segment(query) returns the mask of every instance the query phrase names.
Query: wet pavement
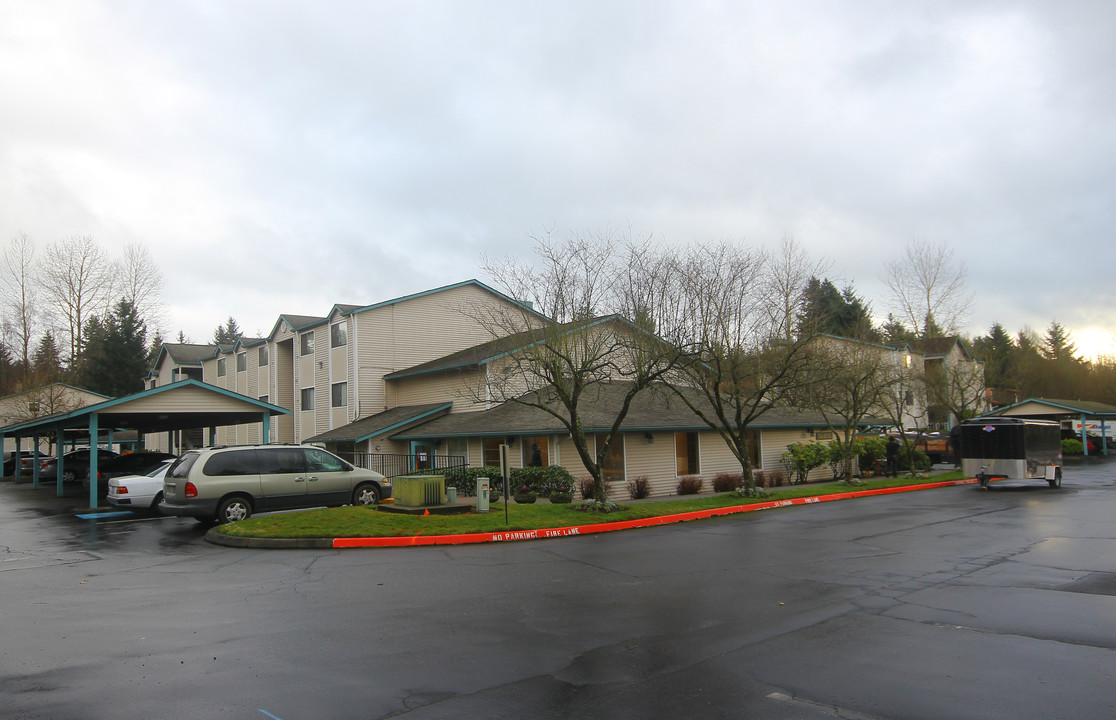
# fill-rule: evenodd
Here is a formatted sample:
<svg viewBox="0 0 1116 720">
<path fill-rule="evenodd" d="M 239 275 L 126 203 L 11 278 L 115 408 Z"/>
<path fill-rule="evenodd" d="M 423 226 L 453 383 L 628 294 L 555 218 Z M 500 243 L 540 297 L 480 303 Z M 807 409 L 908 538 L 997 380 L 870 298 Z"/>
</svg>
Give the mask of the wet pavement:
<svg viewBox="0 0 1116 720">
<path fill-rule="evenodd" d="M 1116 678 L 1116 462 L 1093 458 L 1067 467 L 1062 491 L 1039 484 L 994 484 L 988 492 L 967 486 L 815 505 L 597 536 L 496 545 L 366 550 L 244 550 L 209 545 L 199 522 L 144 513 L 80 520 L 83 498 L 53 498 L 53 490 L 0 482 L 0 678 L 5 718 L 472 718 L 965 718 L 1116 718 L 1111 688 Z"/>
</svg>

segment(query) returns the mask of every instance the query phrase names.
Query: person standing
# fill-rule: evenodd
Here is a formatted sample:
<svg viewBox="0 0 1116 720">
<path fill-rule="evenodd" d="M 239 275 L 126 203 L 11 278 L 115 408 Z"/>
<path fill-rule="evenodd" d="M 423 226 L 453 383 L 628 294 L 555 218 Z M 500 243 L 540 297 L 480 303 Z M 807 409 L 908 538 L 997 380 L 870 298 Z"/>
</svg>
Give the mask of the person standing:
<svg viewBox="0 0 1116 720">
<path fill-rule="evenodd" d="M 885 448 L 886 468 L 889 477 L 897 477 L 898 471 L 898 457 L 901 446 L 896 437 L 890 436 Z"/>
</svg>

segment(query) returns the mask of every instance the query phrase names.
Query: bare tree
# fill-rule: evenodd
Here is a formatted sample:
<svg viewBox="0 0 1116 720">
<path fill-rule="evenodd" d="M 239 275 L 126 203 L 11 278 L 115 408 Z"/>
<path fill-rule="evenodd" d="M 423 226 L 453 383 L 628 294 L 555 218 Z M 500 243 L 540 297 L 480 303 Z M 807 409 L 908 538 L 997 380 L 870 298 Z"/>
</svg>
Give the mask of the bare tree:
<svg viewBox="0 0 1116 720">
<path fill-rule="evenodd" d="M 488 373 L 482 386 L 474 389 L 475 398 L 493 402 L 515 402 L 554 417 L 569 434 L 577 455 L 593 480 L 595 499 L 606 501 L 610 452 L 637 395 L 665 377 L 679 363 L 679 350 L 652 334 L 647 327 L 657 325 L 656 289 L 647 285 L 634 289 L 624 283 L 630 268 L 644 262 L 634 250 L 644 243 L 609 232 L 597 235 L 575 235 L 561 241 L 548 234 L 534 238 L 537 261 L 531 265 L 508 258 L 498 261 L 485 260 L 482 267 L 496 286 L 517 303 L 480 310 L 473 316 L 506 347 L 500 367 Z M 618 312 L 642 307 L 647 325 L 634 323 Z"/>
<path fill-rule="evenodd" d="M 125 244 L 119 264 L 119 292 L 130 304 L 149 327 L 157 327 L 161 324 L 164 304 L 161 295 L 161 290 L 163 283 L 163 274 L 152 258 L 146 246 L 138 242 Z"/>
<path fill-rule="evenodd" d="M 790 340 L 795 331 L 798 318 L 803 309 L 811 279 L 823 277 L 829 266 L 829 260 L 813 260 L 802 245 L 792 237 L 784 236 L 776 252 L 767 257 L 765 270 L 760 280 L 765 290 L 763 295 L 770 315 L 769 319 L 773 331 Z"/>
<path fill-rule="evenodd" d="M 706 425 L 719 434 L 740 464 L 746 490 L 754 490 L 752 453 L 756 440 L 751 425 L 773 408 L 787 403 L 805 383 L 808 356 L 805 351 L 808 340 L 787 332 L 788 325 L 800 310 L 801 291 L 798 283 L 786 280 L 797 277 L 809 278 L 801 255 L 784 254 L 773 263 L 765 253 L 727 243 L 695 246 L 681 254 L 677 266 L 679 293 L 684 303 L 680 316 L 688 322 L 679 333 L 666 336 L 677 344 L 694 348 L 687 361 L 671 378 L 674 391 Z"/>
<path fill-rule="evenodd" d="M 48 245 L 40 267 L 44 295 L 68 331 L 70 351 L 69 362 L 72 367 L 81 353 L 83 327 L 88 319 L 105 311 L 111 301 L 113 288 L 113 268 L 101 246 L 90 236 L 74 236 Z"/>
<path fill-rule="evenodd" d="M 975 361 L 964 361 L 955 363 L 945 363 L 926 369 L 924 380 L 929 407 L 941 408 L 958 422 L 980 414 L 987 405 L 984 365 Z"/>
<path fill-rule="evenodd" d="M 953 251 L 942 244 L 917 239 L 907 244 L 903 256 L 887 263 L 884 281 L 896 315 L 913 330 L 916 335 L 923 338 L 946 334 L 957 334 L 972 304 L 972 294 L 968 291 L 965 280 L 966 272 L 965 266 L 954 261 Z"/>
<path fill-rule="evenodd" d="M 35 247 L 31 238 L 22 232 L 12 238 L 3 255 L 2 278 L 0 288 L 7 317 L 6 327 L 10 327 L 14 346 L 17 350 L 24 381 L 31 369 L 32 349 L 39 324 L 39 309 L 37 304 L 38 280 L 35 259 Z"/>
</svg>

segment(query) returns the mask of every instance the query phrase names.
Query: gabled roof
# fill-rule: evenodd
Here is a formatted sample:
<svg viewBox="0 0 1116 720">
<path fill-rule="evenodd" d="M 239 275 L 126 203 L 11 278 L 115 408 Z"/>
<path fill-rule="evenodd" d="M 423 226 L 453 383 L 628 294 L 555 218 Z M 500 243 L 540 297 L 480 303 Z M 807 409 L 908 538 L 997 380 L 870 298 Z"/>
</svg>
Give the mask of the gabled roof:
<svg viewBox="0 0 1116 720">
<path fill-rule="evenodd" d="M 550 331 L 538 329 L 525 331 L 493 340 L 402 370 L 384 375 L 385 380 L 395 380 L 420 375 L 474 368 L 522 350 L 539 343 L 545 343 L 548 336 L 555 331 L 560 335 L 611 322 L 621 322 L 631 326 L 630 322 L 618 315 L 609 315 L 586 321 L 569 322 Z"/>
<path fill-rule="evenodd" d="M 28 389 L 0 397 L 0 402 L 12 398 L 17 398 L 24 395 L 36 394 L 40 394 L 45 390 L 49 388 L 62 388 L 71 390 L 93 396 L 110 399 L 110 396 L 105 395 L 83 388 L 63 383 L 50 383 L 43 386 Z"/>
<path fill-rule="evenodd" d="M 949 354 L 955 346 L 959 346 L 966 357 L 971 360 L 972 356 L 968 349 L 959 336 L 945 336 L 913 340 L 908 344 L 916 351 L 928 357 L 943 357 Z"/>
<path fill-rule="evenodd" d="M 402 440 L 454 437 L 511 436 L 564 433 L 569 431 L 556 417 L 540 409 L 509 400 L 491 410 L 450 414 L 393 435 L 393 439 Z M 664 388 L 655 388 L 637 394 L 620 429 L 625 432 L 701 431 L 710 429 L 682 400 Z M 611 426 L 623 396 L 630 385 L 626 383 L 603 383 L 595 386 L 594 392 L 583 397 L 580 407 L 583 426 L 587 433 L 606 432 Z M 819 414 L 789 408 L 771 410 L 750 426 L 756 429 L 825 427 L 825 421 Z"/>
<path fill-rule="evenodd" d="M 277 320 L 267 338 L 268 339 L 274 338 L 280 328 L 281 324 L 287 324 L 294 332 L 300 332 L 316 325 L 320 325 L 326 321 L 326 318 L 315 316 L 311 316 L 288 314 L 281 314 Z"/>
<path fill-rule="evenodd" d="M 135 428 L 143 432 L 159 432 L 168 430 L 259 422 L 262 412 L 270 415 L 291 414 L 287 409 L 192 379 L 187 379 L 73 410 L 10 425 L 0 429 L 4 434 L 23 436 L 60 429 L 83 427 L 91 421 L 91 415 L 100 418 L 101 427 Z"/>
<path fill-rule="evenodd" d="M 475 279 L 465 281 L 444 286 L 417 293 L 396 298 L 378 303 L 354 308 L 345 314 L 357 313 L 407 301 L 434 294 L 448 291 L 468 286 L 474 286 L 506 301 L 521 307 L 527 312 L 537 316 L 541 319 L 548 320 L 545 316 Z"/>
<path fill-rule="evenodd" d="M 1091 417 L 1106 418 L 1116 417 L 1116 406 L 1090 401 L 1036 398 L 1031 398 L 1000 408 L 986 415 L 992 416 L 1018 416 L 1039 414 L 1044 415 L 1083 415 Z M 1031 408 L 1038 412 L 1030 412 Z"/>
<path fill-rule="evenodd" d="M 200 365 L 203 360 L 214 356 L 219 348 L 214 344 L 198 344 L 164 343 L 161 347 L 155 363 L 157 367 L 164 354 L 179 365 Z"/>
<path fill-rule="evenodd" d="M 450 410 L 452 402 L 409 406 L 400 406 L 365 418 L 359 419 L 349 424 L 306 439 L 302 443 L 357 443 L 392 432 L 402 431 L 417 424 L 445 415 Z"/>
</svg>

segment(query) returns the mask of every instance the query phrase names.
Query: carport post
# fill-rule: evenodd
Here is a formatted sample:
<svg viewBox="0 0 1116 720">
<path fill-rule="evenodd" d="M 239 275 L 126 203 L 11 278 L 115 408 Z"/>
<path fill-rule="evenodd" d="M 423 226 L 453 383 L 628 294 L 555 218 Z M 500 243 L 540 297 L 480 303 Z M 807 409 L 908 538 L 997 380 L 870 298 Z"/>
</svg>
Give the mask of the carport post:
<svg viewBox="0 0 1116 720">
<path fill-rule="evenodd" d="M 1086 421 L 1086 417 L 1083 413 L 1080 418 L 1081 426 L 1081 440 L 1084 447 L 1084 455 L 1088 456 L 1089 453 L 1088 448 L 1088 442 Z"/>
<path fill-rule="evenodd" d="M 209 441 L 208 445 L 212 447 L 212 446 L 216 445 L 216 439 L 217 427 L 212 425 L 209 429 Z"/>
<path fill-rule="evenodd" d="M 59 428 L 56 432 L 57 457 L 56 468 L 56 497 L 63 497 L 64 492 L 63 487 L 64 458 L 65 447 L 64 446 L 64 430 Z"/>
<path fill-rule="evenodd" d="M 19 461 L 19 457 L 21 450 L 21 445 L 22 437 L 16 434 L 15 441 L 15 445 L 14 456 L 16 459 L 13 470 L 14 483 L 19 483 L 21 479 L 21 464 Z"/>
<path fill-rule="evenodd" d="M 97 508 L 98 488 L 98 449 L 97 440 L 99 436 L 98 417 L 97 413 L 94 412 L 89 415 L 89 432 L 90 442 L 89 469 L 89 508 Z"/>
<path fill-rule="evenodd" d="M 40 470 L 40 436 L 37 432 L 33 437 L 34 444 L 32 450 L 32 471 L 33 487 L 37 490 L 39 486 Z"/>
<path fill-rule="evenodd" d="M 262 444 L 270 444 L 270 412 L 262 412 Z"/>
<path fill-rule="evenodd" d="M 107 440 L 106 449 L 112 450 L 113 442 L 113 429 L 109 428 L 107 431 Z"/>
</svg>

